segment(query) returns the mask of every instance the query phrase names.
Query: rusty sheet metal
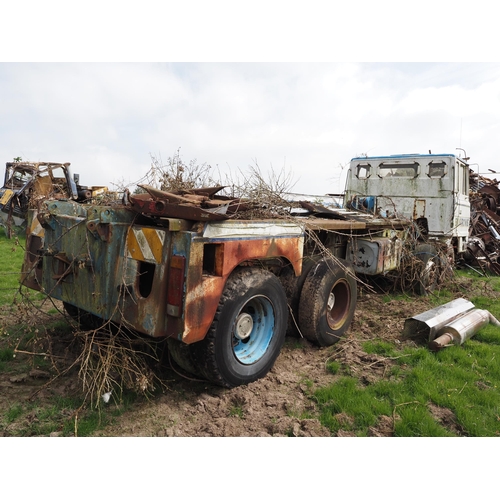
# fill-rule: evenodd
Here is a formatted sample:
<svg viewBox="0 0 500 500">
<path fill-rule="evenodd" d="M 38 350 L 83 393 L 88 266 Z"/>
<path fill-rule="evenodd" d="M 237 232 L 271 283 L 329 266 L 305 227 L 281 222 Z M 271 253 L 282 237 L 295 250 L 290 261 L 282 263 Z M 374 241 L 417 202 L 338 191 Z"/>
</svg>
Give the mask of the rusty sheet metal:
<svg viewBox="0 0 500 500">
<path fill-rule="evenodd" d="M 148 194 L 129 195 L 130 205 L 131 209 L 139 213 L 153 216 L 162 217 L 182 218 L 195 221 L 212 220 L 222 220 L 227 219 L 227 215 L 223 213 L 216 213 L 205 210 L 200 207 L 193 204 L 171 203 L 165 200 L 155 200 Z"/>
<path fill-rule="evenodd" d="M 37 216 L 37 210 L 30 210 L 27 214 L 26 249 L 22 266 L 20 278 L 20 283 L 25 286 L 32 289 L 37 290 L 41 289 L 42 272 L 41 261 L 42 257 L 41 253 L 43 246 L 45 230 L 40 223 Z"/>
<path fill-rule="evenodd" d="M 128 323 L 150 335 L 157 336 L 165 335 L 174 336 L 186 343 L 190 343 L 203 339 L 213 320 L 228 276 L 234 268 L 244 262 L 281 257 L 290 261 L 297 273 L 300 273 L 303 243 L 302 234 L 284 238 L 254 234 L 254 239 L 240 239 L 220 238 L 209 238 L 194 232 L 179 232 L 165 235 L 170 241 L 168 255 L 164 257 L 163 264 L 155 266 L 155 274 L 150 297 L 133 297 L 137 305 L 131 304 L 125 309 L 125 317 Z M 173 255 L 186 257 L 184 301 L 180 316 L 176 312 L 179 305 L 172 306 L 163 294 L 169 287 L 169 267 Z M 207 246 L 215 249 L 213 255 L 214 265 L 207 271 Z M 234 233 L 236 224 L 231 221 L 231 232 Z"/>
<path fill-rule="evenodd" d="M 100 206 L 87 206 L 72 202 L 50 201 L 45 203 L 46 210 L 36 218 L 44 224 L 44 245 L 40 252 L 41 256 L 42 275 L 41 288 L 52 297 L 72 304 L 101 318 L 123 321 L 124 312 L 133 302 L 130 292 L 142 270 L 137 262 L 130 259 L 124 259 L 125 251 L 126 235 L 134 218 L 134 214 L 126 210 L 114 210 L 110 207 Z"/>
<path fill-rule="evenodd" d="M 159 217 L 165 217 L 182 218 L 196 221 L 217 220 L 225 220 L 235 213 L 249 208 L 249 203 L 236 198 L 232 198 L 214 195 L 223 187 L 197 189 L 190 192 L 167 192 L 145 185 L 138 185 L 147 192 L 140 194 L 128 194 L 128 200 L 131 210 L 147 215 Z"/>
<path fill-rule="evenodd" d="M 485 267 L 491 272 L 500 276 L 500 264 L 499 260 L 500 252 L 500 190 L 498 187 L 500 181 L 492 180 L 479 175 L 471 171 L 470 176 L 471 224 L 468 244 L 467 246 L 468 250 L 467 257 L 480 267 Z"/>
<path fill-rule="evenodd" d="M 351 262 L 356 272 L 368 275 L 379 275 L 398 268 L 400 263 L 403 245 L 401 239 L 397 238 L 385 238 L 375 237 L 370 239 L 356 238 L 350 241 L 347 246 L 346 259 Z"/>
<path fill-rule="evenodd" d="M 203 229 L 203 237 L 216 240 L 237 239 L 255 239 L 265 237 L 284 237 L 303 236 L 304 232 L 300 224 L 293 221 L 279 220 L 268 219 L 270 220 L 230 220 L 219 223 L 215 222 L 205 225 Z"/>
<path fill-rule="evenodd" d="M 40 274 L 40 287 L 52 297 L 74 305 L 105 320 L 110 320 L 154 337 L 174 336 L 188 343 L 203 339 L 212 322 L 228 275 L 237 265 L 268 259 L 283 259 L 293 265 L 296 272 L 300 274 L 303 244 L 303 232 L 299 226 L 292 224 L 282 233 L 274 235 L 280 225 L 275 222 L 259 223 L 251 229 L 252 237 L 243 236 L 249 231 L 247 222 L 232 221 L 218 223 L 217 236 L 209 237 L 209 222 L 193 231 L 169 231 L 168 229 L 134 224 L 135 214 L 123 207 L 87 206 L 70 202 L 49 201 L 41 217 L 31 214 L 32 220 L 42 221 L 44 234 L 43 247 L 36 251 L 41 267 L 36 269 Z M 180 289 L 181 301 L 176 300 Z M 184 274 L 179 282 L 179 271 Z M 34 229 L 40 226 L 34 223 Z"/>
<path fill-rule="evenodd" d="M 200 241 L 198 248 L 193 244 L 191 254 L 191 261 L 188 272 L 184 320 L 185 322 L 182 337 L 183 342 L 190 343 L 200 340 L 204 337 L 214 318 L 227 278 L 234 268 L 244 262 L 250 263 L 275 257 L 287 259 L 292 265 L 296 273 L 300 275 L 303 255 L 303 236 L 298 236 L 284 238 L 277 238 L 229 240 L 219 239 L 210 241 L 217 241 L 220 258 L 220 266 L 216 268 L 221 276 L 200 274 L 203 255 Z"/>
<path fill-rule="evenodd" d="M 39 207 L 44 200 L 59 200 L 68 199 L 83 202 L 89 202 L 92 197 L 107 192 L 107 188 L 102 186 L 90 188 L 77 184 L 70 171 L 70 163 L 40 162 L 19 162 L 6 162 L 5 181 L 4 186 L 0 188 L 0 222 L 4 222 L 9 238 L 12 232 L 12 224 L 22 226 L 26 220 L 28 209 Z"/>
</svg>

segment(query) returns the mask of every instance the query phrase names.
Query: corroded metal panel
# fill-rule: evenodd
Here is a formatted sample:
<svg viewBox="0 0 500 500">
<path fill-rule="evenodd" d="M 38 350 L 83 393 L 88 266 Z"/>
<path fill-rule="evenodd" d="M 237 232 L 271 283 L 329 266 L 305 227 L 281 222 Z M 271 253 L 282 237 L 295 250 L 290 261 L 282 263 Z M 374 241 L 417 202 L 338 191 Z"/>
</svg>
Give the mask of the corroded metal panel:
<svg viewBox="0 0 500 500">
<path fill-rule="evenodd" d="M 44 232 L 43 245 L 39 253 L 41 258 L 40 279 L 41 288 L 52 297 L 67 302 L 106 320 L 110 320 L 154 337 L 173 336 L 188 343 L 203 339 L 213 319 L 228 276 L 239 265 L 279 259 L 291 263 L 296 273 L 300 275 L 303 252 L 303 232 L 300 226 L 272 221 L 250 224 L 246 221 L 229 221 L 211 229 L 209 223 L 192 231 L 182 230 L 182 225 L 174 225 L 178 230 L 134 224 L 135 213 L 122 207 L 88 206 L 70 202 L 49 201 L 33 223 L 32 233 L 39 229 Z"/>
<path fill-rule="evenodd" d="M 400 262 L 402 250 L 402 240 L 398 238 L 374 238 L 368 239 L 356 238 L 348 243 L 347 247 L 346 258 L 353 266 L 356 272 L 369 275 L 379 275 L 398 268 Z"/>
<path fill-rule="evenodd" d="M 41 290 L 42 270 L 42 258 L 41 253 L 43 246 L 45 231 L 38 219 L 36 210 L 29 210 L 27 214 L 26 248 L 23 261 L 20 279 L 20 283 L 25 286 L 32 289 L 37 290 Z"/>
<path fill-rule="evenodd" d="M 299 223 L 295 222 L 288 222 L 284 220 L 232 220 L 234 221 L 214 222 L 205 225 L 203 232 L 203 236 L 212 240 L 243 239 L 255 239 L 265 237 L 285 237 L 300 236 L 304 232 Z"/>
<path fill-rule="evenodd" d="M 297 274 L 300 274 L 303 254 L 303 236 L 297 236 L 288 238 L 265 238 L 238 240 L 227 240 L 222 243 L 224 257 L 221 272 L 221 276 L 203 275 L 202 268 L 202 261 L 201 242 L 193 245 L 186 290 L 186 296 L 184 322 L 184 329 L 181 339 L 186 343 L 191 343 L 202 339 L 205 335 L 212 322 L 227 279 L 235 267 L 243 263 L 250 263 L 260 260 L 264 261 L 271 258 L 284 258 L 291 263 Z"/>
</svg>

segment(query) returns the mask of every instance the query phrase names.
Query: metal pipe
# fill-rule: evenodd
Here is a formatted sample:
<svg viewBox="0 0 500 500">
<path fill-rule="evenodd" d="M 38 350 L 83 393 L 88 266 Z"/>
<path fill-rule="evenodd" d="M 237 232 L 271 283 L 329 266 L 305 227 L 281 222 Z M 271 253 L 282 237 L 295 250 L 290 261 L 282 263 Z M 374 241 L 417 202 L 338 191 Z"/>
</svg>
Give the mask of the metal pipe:
<svg viewBox="0 0 500 500">
<path fill-rule="evenodd" d="M 427 311 L 411 318 L 406 319 L 404 325 L 403 336 L 407 338 L 420 339 L 427 338 L 428 341 L 432 341 L 440 333 L 442 328 L 449 323 L 463 314 L 474 309 L 474 305 L 468 300 L 462 298 L 458 298 L 450 302 Z"/>
<path fill-rule="evenodd" d="M 444 326 L 439 332 L 439 337 L 428 343 L 429 349 L 436 352 L 452 342 L 456 345 L 460 345 L 477 333 L 482 327 L 489 323 L 500 326 L 500 322 L 488 311 L 484 310 L 475 309 L 462 315 L 453 321 Z"/>
</svg>

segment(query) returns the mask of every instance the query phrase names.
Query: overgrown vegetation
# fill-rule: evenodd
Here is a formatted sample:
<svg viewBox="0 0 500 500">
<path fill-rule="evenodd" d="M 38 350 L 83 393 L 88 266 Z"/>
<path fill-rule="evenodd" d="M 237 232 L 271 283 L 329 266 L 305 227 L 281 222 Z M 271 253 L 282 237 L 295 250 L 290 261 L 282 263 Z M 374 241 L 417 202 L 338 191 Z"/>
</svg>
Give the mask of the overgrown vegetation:
<svg viewBox="0 0 500 500">
<path fill-rule="evenodd" d="M 263 174 L 257 162 L 253 165 L 249 166 L 246 172 L 240 171 L 223 176 L 219 169 L 206 163 L 199 164 L 195 159 L 187 163 L 183 160 L 178 149 L 175 154 L 163 161 L 161 156 L 151 155 L 151 168 L 137 184 L 148 184 L 155 188 L 167 191 L 181 191 L 210 186 L 224 186 L 224 194 L 233 197 L 244 198 L 252 200 L 259 200 L 260 204 L 269 206 L 285 203 L 284 195 L 290 192 L 295 183 L 292 174 L 283 168 L 279 171 L 271 170 L 267 176 Z"/>
<path fill-rule="evenodd" d="M 368 384 L 352 374 L 349 366 L 341 366 L 336 362 L 330 362 L 327 368 L 339 375 L 337 380 L 329 386 L 316 389 L 312 395 L 318 405 L 320 421 L 334 434 L 363 436 L 378 435 L 413 436 L 500 436 L 500 368 L 498 362 L 500 354 L 500 328 L 489 324 L 461 346 L 452 345 L 436 353 L 432 352 L 424 345 L 403 346 L 400 341 L 372 340 L 364 342 L 363 349 L 368 354 L 378 355 L 380 362 L 388 361 L 390 367 L 380 379 Z M 500 305 L 497 294 L 500 289 L 500 277 L 493 276 L 479 278 L 474 275 L 472 294 L 468 298 L 476 307 L 490 311 L 496 318 L 500 317 Z M 434 294 L 432 302 L 437 305 L 450 301 L 449 290 Z M 458 276 L 472 276 L 463 270 Z"/>
<path fill-rule="evenodd" d="M 0 226 L 0 267 L 1 271 L 0 290 L 0 306 L 7 306 L 11 305 L 19 287 L 19 275 L 24 255 L 24 239 L 17 237 L 8 240 L 3 230 Z"/>
<path fill-rule="evenodd" d="M 16 389 L 16 395 L 29 378 L 31 382 L 22 400 L 10 399 L 8 388 L 3 388 L 1 396 L 0 435 L 15 436 L 60 435 L 67 436 L 72 435 L 87 436 L 108 424 L 125 409 L 136 396 L 129 391 L 124 391 L 115 398 L 115 405 L 105 411 L 94 409 L 87 403 L 80 387 L 71 387 L 63 397 L 57 389 L 57 385 L 65 375 L 79 368 L 74 364 L 75 356 L 82 348 L 75 334 L 75 326 L 61 315 L 62 311 L 56 307 L 41 294 L 20 286 L 19 279 L 24 253 L 24 236 L 20 235 L 13 239 L 8 239 L 4 232 L 0 230 L 0 372 Z M 44 389 L 50 396 L 41 399 L 37 397 Z"/>
</svg>

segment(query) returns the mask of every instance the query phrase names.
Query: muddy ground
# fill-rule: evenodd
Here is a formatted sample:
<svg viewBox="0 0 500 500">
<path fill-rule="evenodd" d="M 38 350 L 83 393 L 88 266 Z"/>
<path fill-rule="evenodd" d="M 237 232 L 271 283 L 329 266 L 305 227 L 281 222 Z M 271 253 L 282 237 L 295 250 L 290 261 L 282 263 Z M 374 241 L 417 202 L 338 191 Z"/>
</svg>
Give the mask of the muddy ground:
<svg viewBox="0 0 500 500">
<path fill-rule="evenodd" d="M 168 366 L 163 373 L 163 387 L 148 398 L 141 396 L 121 415 L 113 419 L 113 423 L 97 432 L 99 436 L 331 436 L 330 432 L 314 416 L 318 414 L 314 402 L 309 396 L 315 389 L 333 382 L 338 375 L 331 374 L 326 368 L 327 362 L 333 360 L 350 367 L 350 373 L 366 384 L 384 377 L 390 372 L 391 360 L 374 354 L 366 354 L 361 345 L 368 339 L 380 339 L 401 344 L 414 342 L 401 337 L 405 319 L 435 307 L 428 298 L 415 297 L 410 300 L 388 300 L 382 295 L 362 291 L 358 299 L 358 305 L 353 323 L 346 337 L 337 344 L 327 348 L 319 348 L 300 338 L 288 338 L 274 367 L 265 378 L 245 386 L 229 389 L 212 386 L 205 382 L 191 379 L 179 370 Z M 43 370 L 25 369 L 17 373 L 0 372 L 0 416 L 16 403 L 26 404 L 29 400 L 41 403 L 56 394 L 64 396 L 76 395 L 81 389 L 77 368 L 50 381 L 57 371 L 49 367 Z M 71 339 L 54 339 L 51 349 L 54 356 L 76 356 Z M 392 435 L 393 423 L 390 417 L 385 417 L 369 432 L 374 436 L 388 436 Z M 28 423 L 22 419 L 5 426 L 0 431 L 4 436 L 15 435 L 17 428 Z M 460 286 L 455 286 L 454 298 L 461 296 L 467 297 L 467 280 L 463 280 Z M 436 414 L 436 418 L 445 421 L 446 415 Z M 120 402 L 112 400 L 107 404 L 120 406 Z M 2 318 L 4 325 L 9 319 L 5 313 Z M 18 353 L 20 357 L 29 355 Z"/>
</svg>

